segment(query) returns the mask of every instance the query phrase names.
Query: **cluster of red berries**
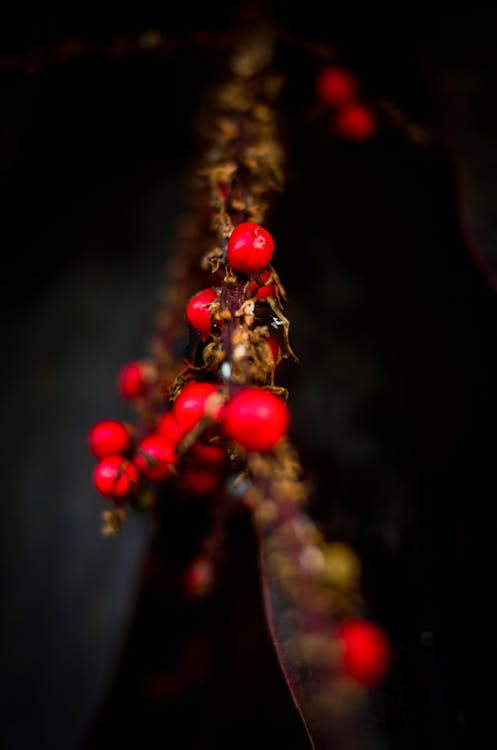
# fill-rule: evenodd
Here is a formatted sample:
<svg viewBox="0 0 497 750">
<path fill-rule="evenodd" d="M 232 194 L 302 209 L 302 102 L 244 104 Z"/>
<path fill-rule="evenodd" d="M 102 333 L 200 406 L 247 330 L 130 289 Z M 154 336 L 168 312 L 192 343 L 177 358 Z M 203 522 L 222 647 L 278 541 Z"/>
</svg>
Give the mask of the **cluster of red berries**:
<svg viewBox="0 0 497 750">
<path fill-rule="evenodd" d="M 320 69 L 315 82 L 316 95 L 320 103 L 327 108 L 332 108 L 331 125 L 331 130 L 336 135 L 352 142 L 364 142 L 370 140 L 375 134 L 377 130 L 377 118 L 372 108 L 362 101 L 359 83 L 355 75 L 346 68 L 330 64 Z"/>
<path fill-rule="evenodd" d="M 182 465 L 181 481 L 184 488 L 194 492 L 207 492 L 218 487 L 218 470 L 224 465 L 226 456 L 224 441 L 234 440 L 247 451 L 269 452 L 288 431 L 289 413 L 285 402 L 273 393 L 258 387 L 248 386 L 240 389 L 229 400 L 224 400 L 219 388 L 212 383 L 191 380 L 185 385 L 171 409 L 161 416 L 155 429 L 137 441 L 133 439 L 132 429 L 123 423 L 115 420 L 104 420 L 94 424 L 89 433 L 90 450 L 99 461 L 94 472 L 94 483 L 99 492 L 106 497 L 115 500 L 123 499 L 138 491 L 141 482 L 163 482 L 175 474 L 181 457 L 177 449 L 184 437 L 206 416 L 218 429 L 215 441 L 205 443 L 200 437 L 188 451 L 188 461 Z"/>
<path fill-rule="evenodd" d="M 271 452 L 287 432 L 289 424 L 289 413 L 285 400 L 263 388 L 251 385 L 240 388 L 228 399 L 220 384 L 190 379 L 183 387 L 171 409 L 161 415 L 154 429 L 138 439 L 130 426 L 114 420 L 100 421 L 91 428 L 89 435 L 90 450 L 99 461 L 94 472 L 94 484 L 102 495 L 115 501 L 122 501 L 139 491 L 142 484 L 163 482 L 176 475 L 184 489 L 195 494 L 208 494 L 219 486 L 221 471 L 227 460 L 226 443 L 233 440 L 246 451 Z M 268 267 L 274 251 L 274 241 L 269 232 L 258 225 L 246 221 L 235 228 L 228 242 L 227 261 L 235 271 L 252 277 L 247 286 L 247 296 L 265 300 L 276 293 Z M 119 372 L 118 384 L 121 395 L 130 400 L 142 398 L 156 377 L 154 366 L 145 362 L 129 362 Z M 196 293 L 187 304 L 186 317 L 191 326 L 206 340 L 215 332 L 210 307 L 218 298 L 217 290 L 209 288 Z M 203 417 L 210 424 L 209 443 L 201 435 L 188 451 L 186 461 L 178 447 Z M 280 350 L 278 339 L 270 337 L 267 344 L 276 363 Z"/>
<path fill-rule="evenodd" d="M 232 269 L 240 274 L 250 276 L 250 280 L 246 283 L 246 297 L 260 302 L 264 302 L 277 295 L 276 286 L 273 281 L 271 272 L 268 267 L 274 251 L 274 241 L 270 233 L 262 226 L 249 222 L 243 222 L 234 229 L 228 241 L 226 258 Z M 218 301 L 219 291 L 211 287 L 201 290 L 192 296 L 186 307 L 186 318 L 192 329 L 198 333 L 204 342 L 208 340 L 211 335 L 222 327 L 222 320 L 218 319 L 214 320 L 211 312 L 212 308 Z M 281 355 L 281 349 L 278 339 L 271 334 L 266 340 L 274 363 L 278 365 Z"/>
<path fill-rule="evenodd" d="M 141 435 L 130 425 L 111 419 L 97 422 L 89 432 L 89 448 L 98 461 L 94 474 L 94 485 L 101 494 L 119 506 L 151 483 L 160 484 L 175 478 L 190 495 L 208 495 L 219 490 L 229 459 L 228 444 L 234 442 L 247 452 L 270 453 L 286 435 L 289 425 L 289 412 L 285 401 L 271 391 L 256 385 L 243 385 L 228 396 L 224 384 L 214 380 L 215 374 L 209 372 L 208 379 L 198 380 L 192 375 L 185 383 L 170 408 L 158 416 L 154 427 Z M 278 294 L 270 265 L 275 243 L 269 232 L 259 225 L 244 221 L 234 229 L 227 244 L 226 259 L 232 270 L 247 277 L 244 288 L 246 299 L 264 303 Z M 341 649 L 342 674 L 362 684 L 369 685 L 379 682 L 384 675 L 390 660 L 389 646 L 383 633 L 377 626 L 364 620 L 356 619 L 343 621 L 336 633 Z M 208 287 L 193 295 L 186 307 L 186 317 L 191 327 L 206 341 L 221 330 L 223 320 L 214 316 L 213 311 L 219 303 L 219 291 Z M 120 370 L 118 383 L 121 396 L 131 400 L 145 397 L 150 386 L 156 385 L 157 373 L 150 362 L 129 362 Z M 200 554 L 185 571 L 185 591 L 192 596 L 202 596 L 212 587 L 214 572 L 210 556 Z M 268 341 L 275 364 L 280 350 L 278 340 Z"/>
<path fill-rule="evenodd" d="M 227 261 L 235 272 L 245 275 L 252 275 L 257 274 L 259 280 L 252 279 L 247 285 L 247 297 L 255 296 L 257 300 L 262 301 L 276 295 L 275 285 L 271 281 L 271 274 L 267 267 L 271 260 L 274 250 L 274 241 L 270 233 L 262 226 L 249 222 L 243 222 L 234 229 L 229 239 L 227 249 Z M 213 323 L 210 310 L 210 306 L 217 301 L 218 294 L 214 288 L 206 288 L 195 294 L 189 301 L 186 308 L 186 317 L 193 329 L 200 333 L 205 341 L 214 331 Z"/>
</svg>

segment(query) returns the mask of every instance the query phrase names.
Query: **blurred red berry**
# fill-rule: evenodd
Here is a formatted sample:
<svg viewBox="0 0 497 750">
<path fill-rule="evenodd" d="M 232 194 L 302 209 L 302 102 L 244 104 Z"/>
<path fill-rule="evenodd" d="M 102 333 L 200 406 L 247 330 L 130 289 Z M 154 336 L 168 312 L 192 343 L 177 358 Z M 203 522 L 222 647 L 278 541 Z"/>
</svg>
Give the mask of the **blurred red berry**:
<svg viewBox="0 0 497 750">
<path fill-rule="evenodd" d="M 210 311 L 208 306 L 216 300 L 217 294 L 211 287 L 197 292 L 189 301 L 186 308 L 186 316 L 193 329 L 204 335 L 212 334 L 212 324 Z"/>
<path fill-rule="evenodd" d="M 338 629 L 337 636 L 343 647 L 343 671 L 351 678 L 365 685 L 372 685 L 381 681 L 387 671 L 390 661 L 390 646 L 382 630 L 373 623 L 358 619 L 351 619 L 343 622 Z"/>
<path fill-rule="evenodd" d="M 176 420 L 173 411 L 169 411 L 162 415 L 157 426 L 157 432 L 168 441 L 174 444 L 179 443 L 183 437 L 183 433 Z"/>
<path fill-rule="evenodd" d="M 135 491 L 139 476 L 137 468 L 129 461 L 121 455 L 111 455 L 103 458 L 96 467 L 94 473 L 94 484 L 98 491 L 107 498 L 116 499 L 122 498 Z"/>
<path fill-rule="evenodd" d="M 101 458 L 114 454 L 123 454 L 127 453 L 131 446 L 131 436 L 128 428 L 121 422 L 114 420 L 102 420 L 92 426 L 89 432 L 88 439 L 89 447 L 94 456 Z"/>
<path fill-rule="evenodd" d="M 213 384 L 202 382 L 189 382 L 185 386 L 174 403 L 173 408 L 174 416 L 181 430 L 185 433 L 189 432 L 205 414 L 206 402 L 209 397 L 216 393 L 217 389 Z"/>
<path fill-rule="evenodd" d="M 324 105 L 339 108 L 354 101 L 357 98 L 359 86 L 356 78 L 348 69 L 333 65 L 328 65 L 320 70 L 316 79 L 316 94 L 320 102 Z"/>
<path fill-rule="evenodd" d="M 138 446 L 136 454 L 134 458 L 134 463 L 145 478 L 151 481 L 163 481 L 171 475 L 173 466 L 178 463 L 179 457 L 175 451 L 175 445 L 159 434 L 153 433 L 141 441 Z"/>
<path fill-rule="evenodd" d="M 277 338 L 273 336 L 269 336 L 265 341 L 269 347 L 273 358 L 274 362 L 277 363 L 280 357 L 281 349 L 280 344 Z"/>
<path fill-rule="evenodd" d="M 373 111 L 365 105 L 359 104 L 353 104 L 340 110 L 336 115 L 334 121 L 334 129 L 337 134 L 347 140 L 357 142 L 364 142 L 369 140 L 375 135 L 377 128 L 377 120 Z"/>
<path fill-rule="evenodd" d="M 236 226 L 229 239 L 227 250 L 227 260 L 234 270 L 242 273 L 248 274 L 262 270 L 271 260 L 274 250 L 274 241 L 271 235 L 265 228 L 251 222 L 245 222 Z"/>
<path fill-rule="evenodd" d="M 226 461 L 226 452 L 221 448 L 214 445 L 208 445 L 200 441 L 196 441 L 190 451 L 190 456 L 198 462 L 208 466 L 220 466 Z"/>
<path fill-rule="evenodd" d="M 271 392 L 255 387 L 245 387 L 236 393 L 225 406 L 223 417 L 223 426 L 226 436 L 237 442 L 248 451 L 270 452 L 287 432 L 289 424 L 289 412 L 286 403 L 280 398 Z"/>
<path fill-rule="evenodd" d="M 185 467 L 181 474 L 181 484 L 184 490 L 192 494 L 199 495 L 209 495 L 219 489 L 221 482 L 221 478 L 214 467 L 210 467 L 205 465 L 197 465 L 193 464 Z"/>
<path fill-rule="evenodd" d="M 144 393 L 147 387 L 149 380 L 149 370 L 143 362 L 129 362 L 122 367 L 118 376 L 118 388 L 121 395 L 126 399 L 133 399 L 141 397 Z"/>
<path fill-rule="evenodd" d="M 202 596 L 209 592 L 214 582 L 214 574 L 212 564 L 208 557 L 201 555 L 190 563 L 185 572 L 183 580 L 185 592 L 188 596 L 195 597 Z"/>
</svg>

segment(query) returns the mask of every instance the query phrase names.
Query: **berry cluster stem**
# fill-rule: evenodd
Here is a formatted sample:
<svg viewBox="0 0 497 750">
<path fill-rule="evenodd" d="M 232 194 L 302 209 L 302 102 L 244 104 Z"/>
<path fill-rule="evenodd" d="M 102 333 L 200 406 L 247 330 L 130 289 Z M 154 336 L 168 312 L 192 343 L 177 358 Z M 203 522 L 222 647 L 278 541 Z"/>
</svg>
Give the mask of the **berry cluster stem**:
<svg viewBox="0 0 497 750">
<path fill-rule="evenodd" d="M 357 617 L 363 608 L 357 572 L 359 564 L 351 550 L 344 552 L 337 564 L 336 551 L 331 551 L 305 510 L 308 499 L 308 487 L 302 480 L 299 459 L 286 437 L 274 451 L 266 455 L 249 452 L 246 467 L 251 487 L 246 497 L 259 543 L 260 566 L 266 616 L 277 654 L 295 703 L 301 714 L 315 748 L 370 750 L 375 747 L 374 735 L 368 731 L 370 693 L 367 688 L 349 681 L 340 669 L 342 655 L 336 634 L 339 623 L 346 617 Z M 250 75 L 236 78 L 238 88 L 231 89 L 231 129 L 228 113 L 221 116 L 230 137 L 218 140 L 213 151 L 215 162 L 207 171 L 210 180 L 212 204 L 217 210 L 213 223 L 224 260 L 226 256 L 226 241 L 235 226 L 244 221 L 262 221 L 267 207 L 261 197 L 276 186 L 269 176 L 277 174 L 281 188 L 282 156 L 275 130 L 275 116 L 268 101 L 264 102 L 264 123 L 260 129 L 254 112 L 260 111 L 255 92 L 265 92 L 264 78 L 258 69 L 254 79 L 254 66 L 246 65 Z M 238 275 L 227 265 L 220 293 L 220 305 L 224 315 L 221 342 L 224 359 L 219 370 L 229 396 L 242 384 L 266 385 L 264 378 L 251 366 L 250 340 L 253 330 L 250 309 L 243 311 L 247 279 Z M 288 323 L 275 302 L 269 306 L 284 325 L 287 353 L 292 353 L 287 341 Z M 228 199 L 219 201 L 219 182 L 223 182 Z M 254 151 L 259 160 L 252 160 Z M 256 60 L 258 39 L 254 53 Z"/>
<path fill-rule="evenodd" d="M 308 496 L 307 486 L 300 479 L 301 468 L 293 449 L 283 444 L 272 456 L 249 456 L 248 465 L 252 486 L 246 499 L 252 510 L 254 525 L 258 541 L 264 607 L 269 629 L 277 655 L 295 704 L 301 715 L 315 749 L 362 750 L 377 748 L 378 737 L 371 730 L 370 694 L 367 687 L 352 682 L 342 673 L 340 644 L 336 636 L 339 623 L 347 618 L 358 617 L 363 608 L 357 573 L 360 565 L 350 549 L 326 544 L 316 526 L 305 512 Z"/>
</svg>

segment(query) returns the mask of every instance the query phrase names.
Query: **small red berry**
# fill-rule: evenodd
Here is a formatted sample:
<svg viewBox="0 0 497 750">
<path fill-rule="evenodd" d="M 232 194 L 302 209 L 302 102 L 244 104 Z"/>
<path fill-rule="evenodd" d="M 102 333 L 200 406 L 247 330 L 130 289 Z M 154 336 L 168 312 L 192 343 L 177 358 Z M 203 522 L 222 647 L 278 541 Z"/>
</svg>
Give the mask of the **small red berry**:
<svg viewBox="0 0 497 750">
<path fill-rule="evenodd" d="M 185 433 L 189 432 L 197 423 L 205 413 L 207 399 L 217 391 L 216 387 L 212 384 L 204 382 L 189 382 L 184 387 L 180 394 L 174 403 L 173 408 L 174 416 L 181 430 Z"/>
<path fill-rule="evenodd" d="M 214 573 L 212 564 L 209 558 L 205 555 L 201 555 L 190 563 L 185 572 L 184 577 L 184 586 L 185 592 L 188 596 L 195 597 L 201 596 L 209 592 L 213 585 L 214 581 Z"/>
<path fill-rule="evenodd" d="M 357 98 L 358 90 L 358 83 L 356 77 L 348 70 L 344 68 L 332 65 L 328 65 L 320 70 L 316 79 L 316 93 L 318 98 L 323 105 L 335 107 L 342 107 Z"/>
<path fill-rule="evenodd" d="M 287 405 L 283 400 L 271 392 L 255 387 L 245 387 L 236 393 L 226 405 L 223 415 L 223 426 L 226 435 L 237 442 L 248 451 L 270 452 L 287 432 L 289 424 L 289 414 Z"/>
<path fill-rule="evenodd" d="M 121 422 L 114 420 L 102 420 L 92 426 L 89 432 L 88 439 L 89 447 L 94 456 L 98 458 L 102 458 L 109 455 L 126 454 L 131 446 L 131 436 L 127 427 Z"/>
<path fill-rule="evenodd" d="M 248 283 L 246 293 L 248 298 L 251 298 L 254 294 L 258 300 L 264 300 L 271 296 L 276 296 L 276 288 L 274 284 L 269 284 L 265 283 L 270 279 L 271 275 L 269 271 L 264 271 L 260 273 L 261 284 L 254 280 Z"/>
<path fill-rule="evenodd" d="M 221 183 L 218 185 L 219 195 L 220 199 L 225 203 L 227 199 L 229 194 L 229 187 L 227 184 Z"/>
<path fill-rule="evenodd" d="M 96 467 L 94 473 L 94 483 L 98 491 L 107 498 L 118 499 L 122 498 L 126 496 L 136 489 L 139 475 L 137 469 L 132 463 L 122 456 L 118 455 L 111 455 L 103 458 Z"/>
<path fill-rule="evenodd" d="M 377 121 L 374 112 L 367 106 L 360 104 L 352 104 L 339 111 L 336 116 L 334 123 L 335 132 L 340 136 L 348 140 L 356 142 L 363 142 L 372 138 L 376 132 L 377 126 Z"/>
<path fill-rule="evenodd" d="M 171 475 L 173 466 L 178 462 L 179 458 L 175 451 L 175 445 L 157 433 L 153 433 L 141 441 L 138 446 L 136 454 L 134 458 L 134 463 L 145 478 L 151 481 L 162 481 L 166 479 Z"/>
<path fill-rule="evenodd" d="M 196 293 L 189 301 L 186 308 L 186 316 L 192 328 L 203 335 L 207 335 L 212 333 L 212 327 L 211 314 L 208 306 L 217 299 L 217 293 L 211 288 L 207 288 Z"/>
<path fill-rule="evenodd" d="M 202 464 L 210 466 L 220 466 L 226 461 L 226 452 L 221 448 L 214 445 L 208 445 L 200 441 L 196 441 L 190 451 L 190 455 L 196 461 Z"/>
<path fill-rule="evenodd" d="M 149 383 L 151 382 L 152 376 L 152 368 L 144 362 L 129 362 L 122 367 L 118 375 L 118 386 L 120 394 L 126 399 L 134 399 L 143 396 Z"/>
<path fill-rule="evenodd" d="M 372 685 L 378 683 L 384 677 L 390 662 L 390 646 L 382 630 L 373 623 L 358 619 L 352 619 L 344 621 L 338 628 L 337 636 L 343 647 L 343 672 L 356 681 L 366 685 Z"/>
<path fill-rule="evenodd" d="M 265 228 L 251 222 L 245 222 L 236 226 L 229 239 L 227 250 L 227 260 L 234 270 L 242 273 L 248 274 L 262 270 L 271 260 L 274 250 L 274 241 L 271 235 Z"/>
<path fill-rule="evenodd" d="M 207 495 L 211 494 L 219 488 L 221 480 L 219 474 L 211 467 L 199 465 L 189 465 L 181 472 L 181 484 L 184 490 L 192 494 L 199 495 Z"/>
<path fill-rule="evenodd" d="M 280 358 L 281 349 L 279 341 L 273 336 L 269 336 L 265 341 L 269 347 L 274 361 L 277 364 Z"/>
<path fill-rule="evenodd" d="M 171 443 L 176 444 L 180 442 L 183 437 L 183 433 L 176 420 L 172 411 L 167 411 L 161 418 L 157 426 L 157 432 Z"/>
</svg>

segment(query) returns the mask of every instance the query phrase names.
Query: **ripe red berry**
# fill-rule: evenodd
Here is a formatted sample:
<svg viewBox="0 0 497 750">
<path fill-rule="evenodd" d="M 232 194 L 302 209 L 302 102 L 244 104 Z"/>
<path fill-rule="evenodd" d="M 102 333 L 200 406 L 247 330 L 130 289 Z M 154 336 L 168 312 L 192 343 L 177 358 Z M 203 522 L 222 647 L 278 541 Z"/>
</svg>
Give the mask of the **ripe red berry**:
<svg viewBox="0 0 497 750">
<path fill-rule="evenodd" d="M 173 466 L 178 462 L 179 458 L 175 451 L 175 445 L 157 433 L 153 433 L 141 441 L 138 446 L 136 454 L 134 458 L 134 463 L 146 479 L 153 481 L 162 481 L 166 479 L 171 475 Z"/>
<path fill-rule="evenodd" d="M 199 495 L 206 495 L 211 494 L 219 488 L 221 481 L 220 475 L 211 467 L 200 465 L 189 465 L 181 472 L 181 484 L 184 490 L 192 494 Z"/>
<path fill-rule="evenodd" d="M 212 384 L 204 382 L 189 382 L 184 387 L 173 406 L 173 414 L 181 430 L 185 433 L 189 432 L 197 423 L 205 413 L 207 399 L 217 391 L 216 387 Z"/>
<path fill-rule="evenodd" d="M 341 107 L 353 101 L 357 98 L 358 90 L 358 83 L 356 77 L 348 70 L 338 66 L 332 65 L 328 65 L 320 70 L 316 79 L 316 94 L 318 98 L 323 105 L 335 107 Z"/>
<path fill-rule="evenodd" d="M 289 414 L 287 405 L 283 400 L 271 392 L 255 387 L 245 387 L 236 393 L 226 405 L 223 415 L 223 427 L 226 435 L 237 442 L 248 451 L 270 452 L 287 432 L 289 424 Z"/>
<path fill-rule="evenodd" d="M 271 260 L 274 250 L 274 241 L 270 233 L 263 227 L 251 222 L 244 222 L 235 227 L 228 241 L 227 254 L 227 260 L 234 270 L 242 273 L 248 274 L 262 270 Z"/>
<path fill-rule="evenodd" d="M 214 445 L 208 445 L 200 441 L 196 441 L 190 451 L 190 455 L 197 462 L 209 466 L 220 466 L 226 461 L 226 452 L 221 448 Z"/>
<path fill-rule="evenodd" d="M 94 456 L 98 458 L 102 458 L 106 456 L 127 453 L 131 445 L 131 436 L 127 427 L 121 422 L 114 420 L 102 420 L 92 426 L 89 432 L 88 439 L 89 447 Z"/>
<path fill-rule="evenodd" d="M 281 349 L 279 341 L 273 336 L 269 336 L 265 341 L 269 347 L 274 361 L 277 364 L 280 358 Z"/>
<path fill-rule="evenodd" d="M 367 106 L 360 104 L 353 104 L 340 110 L 336 115 L 334 122 L 334 130 L 340 136 L 350 141 L 359 142 L 367 141 L 373 137 L 377 128 L 377 121 L 374 112 Z"/>
<path fill-rule="evenodd" d="M 136 489 L 139 475 L 137 469 L 132 463 L 122 456 L 118 455 L 111 455 L 103 458 L 96 467 L 94 473 L 94 484 L 98 491 L 107 498 L 118 499 L 125 497 Z"/>
<path fill-rule="evenodd" d="M 269 280 L 271 273 L 268 271 L 264 271 L 260 273 L 261 284 L 256 281 L 248 282 L 246 293 L 248 298 L 251 298 L 254 294 L 258 300 L 264 300 L 271 296 L 276 296 L 276 288 L 274 284 L 269 284 L 265 283 Z"/>
<path fill-rule="evenodd" d="M 351 619 L 345 621 L 339 626 L 337 636 L 343 647 L 343 672 L 356 681 L 366 685 L 372 685 L 378 683 L 384 677 L 390 662 L 390 648 L 387 640 L 382 630 L 373 623 L 358 619 Z"/>
<path fill-rule="evenodd" d="M 186 316 L 193 329 L 204 335 L 212 334 L 212 327 L 211 314 L 208 306 L 215 301 L 217 294 L 211 287 L 197 292 L 189 301 L 186 308 Z"/>
<path fill-rule="evenodd" d="M 142 362 L 129 362 L 122 367 L 118 375 L 118 388 L 121 395 L 126 399 L 131 399 L 138 398 L 143 395 L 151 379 L 151 368 Z"/>
<path fill-rule="evenodd" d="M 168 441 L 174 444 L 179 443 L 183 437 L 183 433 L 176 420 L 172 411 L 167 411 L 161 418 L 157 426 L 157 432 Z"/>
</svg>

